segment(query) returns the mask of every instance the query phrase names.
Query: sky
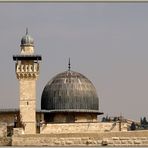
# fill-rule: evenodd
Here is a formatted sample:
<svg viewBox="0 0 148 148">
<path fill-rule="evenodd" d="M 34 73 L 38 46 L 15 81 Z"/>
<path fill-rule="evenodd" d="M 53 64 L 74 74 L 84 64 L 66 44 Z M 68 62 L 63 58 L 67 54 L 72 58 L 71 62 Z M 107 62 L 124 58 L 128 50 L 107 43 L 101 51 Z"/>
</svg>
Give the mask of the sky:
<svg viewBox="0 0 148 148">
<path fill-rule="evenodd" d="M 148 118 L 148 40 L 148 3 L 69 3 L 63 2 L 65 3 L 0 3 L 0 69 L 0 109 L 19 108 L 19 84 L 15 74 L 15 63 L 12 58 L 13 55 L 20 54 L 20 41 L 25 32 L 27 26 L 29 30 L 29 34 L 34 38 L 35 44 L 35 54 L 42 54 L 42 61 L 40 64 L 40 74 L 37 83 L 37 108 L 40 109 L 41 95 L 44 88 L 48 81 L 57 74 L 62 72 L 68 69 L 68 59 L 70 56 L 72 70 L 81 73 L 91 80 L 95 87 L 99 98 L 100 111 L 104 112 L 104 116 L 118 116 L 122 115 L 126 118 L 138 121 L 145 116 Z"/>
</svg>

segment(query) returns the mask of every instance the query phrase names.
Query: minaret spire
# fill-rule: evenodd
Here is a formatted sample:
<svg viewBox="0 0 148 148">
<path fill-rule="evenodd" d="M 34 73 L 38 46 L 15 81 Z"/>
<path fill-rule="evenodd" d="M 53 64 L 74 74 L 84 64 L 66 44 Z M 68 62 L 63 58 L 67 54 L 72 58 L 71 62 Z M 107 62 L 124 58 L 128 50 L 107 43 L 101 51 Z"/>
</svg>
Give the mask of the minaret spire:
<svg viewBox="0 0 148 148">
<path fill-rule="evenodd" d="M 28 26 L 26 29 L 26 36 L 28 33 Z"/>
<path fill-rule="evenodd" d="M 69 72 L 71 68 L 70 58 L 69 57 L 68 68 Z"/>
</svg>

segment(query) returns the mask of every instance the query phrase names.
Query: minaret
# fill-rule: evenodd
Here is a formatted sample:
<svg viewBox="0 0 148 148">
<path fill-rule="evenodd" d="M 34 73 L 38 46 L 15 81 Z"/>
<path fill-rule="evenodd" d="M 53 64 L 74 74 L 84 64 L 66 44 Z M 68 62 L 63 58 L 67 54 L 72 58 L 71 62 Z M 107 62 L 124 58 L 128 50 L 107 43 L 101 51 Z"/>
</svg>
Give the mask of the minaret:
<svg viewBox="0 0 148 148">
<path fill-rule="evenodd" d="M 39 65 L 38 61 L 41 60 L 41 56 L 39 55 L 34 55 L 34 41 L 32 37 L 28 34 L 28 29 L 26 29 L 26 35 L 22 37 L 20 48 L 21 46 L 21 51 L 19 55 L 15 55 L 13 56 L 13 60 L 16 61 L 15 72 L 16 70 L 16 76 L 19 81 L 19 85 L 20 101 L 19 105 L 20 113 L 20 119 L 23 126 L 24 132 L 26 134 L 35 134 L 36 132 L 36 81 L 38 77 L 39 73 Z"/>
</svg>

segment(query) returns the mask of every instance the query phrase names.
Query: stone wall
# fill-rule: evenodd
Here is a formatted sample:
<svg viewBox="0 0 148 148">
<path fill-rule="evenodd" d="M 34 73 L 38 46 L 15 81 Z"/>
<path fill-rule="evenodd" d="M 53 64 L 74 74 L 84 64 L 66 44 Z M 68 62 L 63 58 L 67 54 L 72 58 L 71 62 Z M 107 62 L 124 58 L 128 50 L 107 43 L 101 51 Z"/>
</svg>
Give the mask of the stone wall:
<svg viewBox="0 0 148 148">
<path fill-rule="evenodd" d="M 36 82 L 34 78 L 31 79 L 28 75 L 28 77 L 23 79 L 21 78 L 19 82 L 20 84 L 20 111 L 21 121 L 23 122 L 24 128 L 26 134 L 35 134 L 36 132 L 36 115 L 35 110 L 36 106 L 35 102 L 36 96 L 36 92 L 35 90 L 36 86 Z"/>
<path fill-rule="evenodd" d="M 75 115 L 75 122 L 97 122 L 97 115 L 95 114 L 81 113 L 79 113 Z"/>
<path fill-rule="evenodd" d="M 0 112 L 0 122 L 4 122 L 7 123 L 7 126 L 14 126 L 14 124 L 15 116 L 18 115 L 18 111 L 6 111 L 4 112 Z M 40 112 L 36 112 L 36 120 L 38 123 L 42 120 L 44 119 L 44 114 Z"/>
<path fill-rule="evenodd" d="M 0 146 L 11 146 L 11 138 L 9 137 L 0 137 Z"/>
<path fill-rule="evenodd" d="M 0 146 L 4 146 L 11 145 L 11 138 L 8 138 L 7 135 L 7 123 L 0 123 Z"/>
<path fill-rule="evenodd" d="M 29 135 L 25 135 L 13 136 L 12 141 L 12 145 L 15 146 L 148 146 L 148 131 L 133 131 L 135 132 L 129 131 L 131 132 L 114 132 L 94 133 L 79 133 L 53 134 L 43 134 Z"/>
<path fill-rule="evenodd" d="M 16 136 L 23 134 L 24 134 L 24 132 L 23 128 L 13 128 L 13 135 Z"/>
<path fill-rule="evenodd" d="M 102 145 L 107 146 L 141 146 L 139 147 L 144 146 L 148 146 L 148 137 L 114 137 L 110 138 L 104 138 L 102 141 Z"/>
<path fill-rule="evenodd" d="M 7 123 L 0 123 L 0 137 L 6 137 L 7 135 Z"/>
<path fill-rule="evenodd" d="M 97 115 L 92 113 L 87 114 L 89 113 L 55 113 L 57 114 L 53 114 L 52 117 L 50 113 L 50 115 L 48 113 L 47 118 L 48 120 L 50 116 L 52 118 L 50 121 L 50 122 L 59 123 L 67 123 L 82 122 L 97 122 Z M 46 121 L 46 117 L 45 115 L 45 119 Z"/>
<path fill-rule="evenodd" d="M 119 131 L 119 130 L 123 131 L 127 130 L 127 126 L 126 123 L 122 123 L 120 127 L 120 123 L 70 123 L 66 124 L 62 123 L 64 124 L 43 124 L 40 129 L 40 133 L 42 134 L 59 133 L 84 133 L 84 132 L 88 133 L 92 133 L 96 132 L 96 133 L 100 132 L 111 131 Z"/>
<path fill-rule="evenodd" d="M 1 112 L 0 115 L 0 122 L 4 122 L 7 123 L 8 126 L 14 126 L 14 120 L 15 114 L 17 114 L 17 112 L 15 113 L 9 113 Z"/>
</svg>

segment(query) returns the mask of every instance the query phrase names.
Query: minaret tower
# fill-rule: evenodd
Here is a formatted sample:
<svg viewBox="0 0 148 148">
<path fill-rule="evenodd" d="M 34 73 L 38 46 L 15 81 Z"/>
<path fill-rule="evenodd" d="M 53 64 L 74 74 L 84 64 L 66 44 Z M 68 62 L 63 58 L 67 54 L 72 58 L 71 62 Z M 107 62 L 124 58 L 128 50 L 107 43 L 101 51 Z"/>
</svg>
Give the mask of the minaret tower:
<svg viewBox="0 0 148 148">
<path fill-rule="evenodd" d="M 22 37 L 20 48 L 21 46 L 21 51 L 19 55 L 15 55 L 13 56 L 13 60 L 16 61 L 15 72 L 16 70 L 16 76 L 19 81 L 19 85 L 20 101 L 19 105 L 20 113 L 20 119 L 22 123 L 25 135 L 26 134 L 35 134 L 36 132 L 36 81 L 38 77 L 39 73 L 39 65 L 38 61 L 41 60 L 41 56 L 39 55 L 34 55 L 34 41 L 32 37 L 28 34 L 28 29 L 26 29 L 26 35 Z"/>
</svg>

